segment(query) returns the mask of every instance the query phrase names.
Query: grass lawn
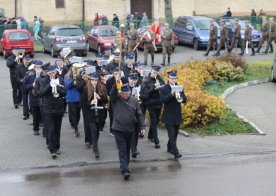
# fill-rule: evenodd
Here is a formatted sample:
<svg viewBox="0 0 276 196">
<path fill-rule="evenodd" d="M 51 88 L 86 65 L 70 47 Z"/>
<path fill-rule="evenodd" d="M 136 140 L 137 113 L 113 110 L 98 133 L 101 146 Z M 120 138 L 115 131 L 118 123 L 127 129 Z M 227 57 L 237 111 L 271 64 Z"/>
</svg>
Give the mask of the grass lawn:
<svg viewBox="0 0 276 196">
<path fill-rule="evenodd" d="M 194 127 L 186 128 L 185 131 L 199 135 L 205 136 L 208 135 L 214 135 L 233 134 L 244 133 L 242 134 L 254 133 L 255 131 L 253 127 L 249 124 L 244 122 L 230 109 L 228 109 L 224 122 L 219 122 L 215 123 L 202 127 Z M 271 71 L 272 61 L 256 61 L 248 63 L 248 68 L 245 74 L 245 80 L 237 82 L 222 82 L 221 85 L 211 86 L 205 86 L 205 90 L 212 94 L 219 96 L 228 88 L 235 85 L 249 81 L 260 79 L 265 79 L 271 77 Z"/>
<path fill-rule="evenodd" d="M 43 45 L 39 42 L 35 42 L 34 45 L 35 52 L 42 52 Z"/>
</svg>

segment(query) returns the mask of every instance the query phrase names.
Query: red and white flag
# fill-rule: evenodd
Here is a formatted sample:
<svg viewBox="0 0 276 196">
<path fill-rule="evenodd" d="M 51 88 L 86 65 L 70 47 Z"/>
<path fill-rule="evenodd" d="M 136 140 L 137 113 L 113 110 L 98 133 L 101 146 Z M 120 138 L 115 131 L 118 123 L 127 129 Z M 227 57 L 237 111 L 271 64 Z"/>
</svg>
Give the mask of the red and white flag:
<svg viewBox="0 0 276 196">
<path fill-rule="evenodd" d="M 159 18 L 157 19 L 156 19 L 154 23 L 150 26 L 152 27 L 150 28 L 154 35 L 154 39 L 153 44 L 156 49 L 155 45 L 160 42 L 161 42 L 161 29 L 160 22 L 160 18 Z"/>
</svg>

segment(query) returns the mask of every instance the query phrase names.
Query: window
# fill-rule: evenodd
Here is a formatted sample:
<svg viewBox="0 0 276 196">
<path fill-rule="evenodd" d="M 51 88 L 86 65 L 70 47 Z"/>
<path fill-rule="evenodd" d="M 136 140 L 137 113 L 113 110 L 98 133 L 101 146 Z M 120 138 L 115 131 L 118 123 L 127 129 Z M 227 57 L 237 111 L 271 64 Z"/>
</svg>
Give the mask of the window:
<svg viewBox="0 0 276 196">
<path fill-rule="evenodd" d="M 13 32 L 15 33 L 10 33 L 9 38 L 10 41 L 24 41 L 29 40 L 29 37 L 27 33 L 25 32 Z"/>
<path fill-rule="evenodd" d="M 65 8 L 65 2 L 64 1 L 66 0 L 56 0 L 56 8 Z"/>
<path fill-rule="evenodd" d="M 56 34 L 59 36 L 78 36 L 83 35 L 83 31 L 81 29 L 77 28 L 61 28 L 63 29 L 58 29 Z"/>
</svg>

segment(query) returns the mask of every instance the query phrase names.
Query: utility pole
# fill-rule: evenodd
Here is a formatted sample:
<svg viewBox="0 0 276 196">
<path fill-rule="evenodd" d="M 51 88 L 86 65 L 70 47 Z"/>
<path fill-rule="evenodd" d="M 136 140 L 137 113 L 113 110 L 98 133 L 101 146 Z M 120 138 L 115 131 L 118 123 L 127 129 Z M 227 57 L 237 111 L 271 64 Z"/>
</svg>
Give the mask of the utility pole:
<svg viewBox="0 0 276 196">
<path fill-rule="evenodd" d="M 166 23 L 167 21 L 170 25 L 171 27 L 173 23 L 172 9 L 171 0 L 164 0 L 165 8 L 165 13 Z"/>
</svg>

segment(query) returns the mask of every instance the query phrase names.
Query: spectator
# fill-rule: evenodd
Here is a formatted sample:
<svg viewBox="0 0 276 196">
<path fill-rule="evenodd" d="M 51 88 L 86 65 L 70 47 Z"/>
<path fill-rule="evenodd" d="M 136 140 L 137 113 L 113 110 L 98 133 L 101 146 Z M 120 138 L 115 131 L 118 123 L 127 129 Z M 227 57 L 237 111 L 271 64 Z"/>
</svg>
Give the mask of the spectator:
<svg viewBox="0 0 276 196">
<path fill-rule="evenodd" d="M 139 25 L 140 18 L 137 11 L 136 13 L 135 11 L 134 18 L 134 22 L 133 22 L 135 25 L 135 29 L 138 29 Z"/>
<path fill-rule="evenodd" d="M 21 23 L 21 29 L 24 29 L 29 30 L 29 26 L 27 21 L 22 17 L 20 17 Z"/>
<path fill-rule="evenodd" d="M 148 18 L 145 11 L 144 13 L 143 11 L 143 16 L 141 22 L 140 27 L 144 27 L 148 26 Z"/>
<path fill-rule="evenodd" d="M 113 16 L 112 25 L 118 27 L 119 29 L 119 19 L 117 15 L 115 14 L 113 14 Z"/>
<path fill-rule="evenodd" d="M 95 16 L 93 25 L 95 26 L 99 26 L 99 24 L 100 18 L 98 13 L 96 13 Z"/>
<path fill-rule="evenodd" d="M 260 12 L 258 16 L 259 16 L 260 23 L 262 24 L 263 23 L 262 16 L 266 16 L 266 13 L 262 10 L 264 9 L 260 9 Z"/>
<path fill-rule="evenodd" d="M 34 37 L 35 41 L 38 41 L 38 39 L 42 40 L 41 39 L 38 34 L 40 29 L 40 23 L 38 18 L 36 17 L 38 16 L 34 16 L 34 24 L 33 29 Z"/>
<path fill-rule="evenodd" d="M 43 17 L 39 17 L 40 26 L 39 30 L 38 35 L 41 39 L 42 41 L 43 39 L 42 33 L 44 21 L 42 18 Z"/>
<path fill-rule="evenodd" d="M 127 30 L 129 30 L 129 28 L 131 17 L 131 15 L 132 14 L 128 13 L 126 18 L 127 22 Z"/>
<path fill-rule="evenodd" d="M 257 15 L 254 9 L 252 9 L 251 14 L 251 23 L 254 24 L 252 25 L 256 27 L 256 17 Z"/>
<path fill-rule="evenodd" d="M 232 17 L 232 13 L 229 6 L 224 14 L 224 17 Z"/>
</svg>

